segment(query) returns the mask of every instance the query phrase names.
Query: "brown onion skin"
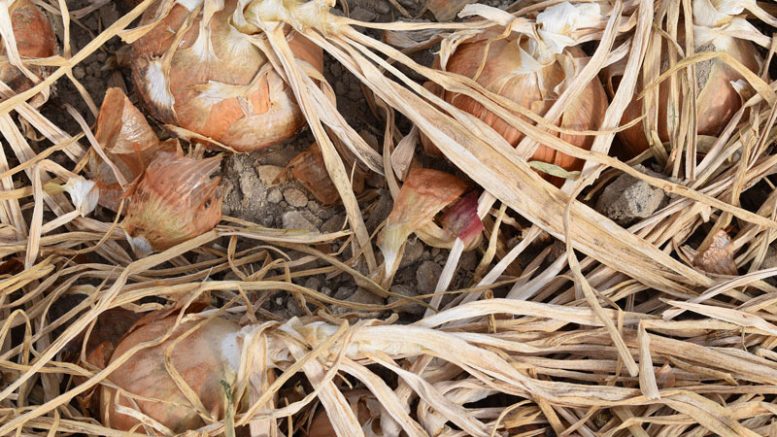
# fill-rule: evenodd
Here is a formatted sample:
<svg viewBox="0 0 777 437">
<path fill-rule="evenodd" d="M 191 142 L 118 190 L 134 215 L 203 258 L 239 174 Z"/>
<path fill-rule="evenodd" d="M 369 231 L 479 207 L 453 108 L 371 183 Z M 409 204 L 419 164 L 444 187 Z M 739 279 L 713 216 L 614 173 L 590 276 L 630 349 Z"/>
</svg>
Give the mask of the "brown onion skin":
<svg viewBox="0 0 777 437">
<path fill-rule="evenodd" d="M 736 71 L 721 61 L 712 60 L 710 73 L 706 82 L 702 88 L 697 88 L 696 115 L 697 133 L 701 135 L 716 136 L 720 134 L 732 117 L 742 107 L 742 98 L 729 82 L 743 79 Z M 617 134 L 621 147 L 615 148 L 617 143 L 613 145 L 616 155 L 622 159 L 631 159 L 649 148 L 650 144 L 645 134 L 643 121 Z M 732 39 L 733 49 L 726 51 L 736 59 L 754 72 L 758 72 L 759 56 L 754 45 L 749 41 Z M 658 136 L 663 143 L 669 141 L 669 133 L 667 121 L 667 109 L 670 92 L 670 81 L 666 80 L 659 87 Z M 628 124 L 643 114 L 643 101 L 637 97 L 642 91 L 642 83 L 640 80 L 634 98 L 625 111 L 620 125 Z M 605 83 L 608 93 L 614 96 L 619 79 L 618 74 L 613 74 L 612 70 L 620 68 L 618 63 L 604 70 Z M 680 44 L 684 44 L 683 32 L 679 32 L 678 39 Z M 677 102 L 678 108 L 682 108 L 682 98 Z M 665 51 L 662 56 L 667 56 Z"/>
<path fill-rule="evenodd" d="M 446 70 L 472 78 L 476 75 L 485 53 L 484 69 L 476 79 L 479 84 L 491 91 L 499 94 L 540 115 L 544 115 L 554 102 L 553 96 L 543 96 L 536 78 L 540 74 L 545 82 L 543 88 L 547 94 L 564 80 L 564 70 L 557 61 L 545 66 L 537 73 L 517 76 L 502 84 L 498 83 L 505 78 L 506 74 L 515 68 L 518 57 L 517 46 L 512 38 L 492 40 L 487 51 L 488 40 L 481 40 L 460 45 L 447 61 Z M 576 100 L 570 103 L 565 112 L 560 118 L 560 127 L 577 130 L 595 130 L 599 128 L 608 104 L 607 96 L 599 80 L 595 79 L 585 87 Z M 468 96 L 445 92 L 444 99 L 458 108 L 474 115 L 491 126 L 511 144 L 516 147 L 525 135 Z M 531 159 L 556 165 L 568 171 L 580 170 L 585 162 L 557 151 L 544 145 L 539 145 Z M 591 148 L 594 137 L 590 136 L 559 134 L 560 138 L 576 146 L 587 150 Z M 566 49 L 567 53 L 574 57 L 581 57 L 585 54 L 575 46 Z M 564 181 L 559 178 L 547 177 L 558 186 Z"/>
<path fill-rule="evenodd" d="M 137 352 L 106 379 L 113 384 L 130 393 L 175 403 L 179 405 L 148 400 L 136 400 L 137 407 L 145 414 L 177 433 L 195 429 L 205 424 L 194 409 L 185 407 L 190 405 L 165 368 L 164 359 L 165 351 L 175 339 L 199 322 L 188 322 L 177 327 L 171 337 L 160 345 Z M 219 418 L 224 418 L 226 397 L 224 383 L 231 386 L 237 373 L 235 357 L 220 348 L 222 339 L 240 331 L 239 325 L 224 319 L 214 318 L 177 343 L 171 354 L 172 363 L 183 379 L 198 396 L 206 410 Z M 168 317 L 141 326 L 126 336 L 117 346 L 111 358 L 111 363 L 137 344 L 161 338 L 176 323 L 176 317 Z M 116 391 L 107 385 L 102 385 L 100 410 L 104 424 L 114 429 L 127 431 L 138 425 L 138 421 L 130 416 L 118 413 L 114 404 Z M 131 405 L 126 397 L 122 397 L 118 405 L 127 406 Z M 136 432 L 143 432 L 142 426 Z"/>
<path fill-rule="evenodd" d="M 216 102 L 202 103 L 199 98 L 210 81 L 242 86 L 250 83 L 268 61 L 258 48 L 249 47 L 234 54 L 238 32 L 229 22 L 236 5 L 236 0 L 227 0 L 223 10 L 215 14 L 211 22 L 211 39 L 216 60 L 204 61 L 191 49 L 198 36 L 201 17 L 197 17 L 184 35 L 172 58 L 168 79 L 169 88 L 174 102 L 172 108 L 160 103 L 149 89 L 148 71 L 149 65 L 163 57 L 170 50 L 176 35 L 191 13 L 183 6 L 176 4 L 167 16 L 149 33 L 133 44 L 132 75 L 135 84 L 145 104 L 153 115 L 164 123 L 176 125 L 219 142 L 239 152 L 249 152 L 265 148 L 289 139 L 304 126 L 305 120 L 291 91 L 274 70 L 269 69 L 246 94 L 227 98 Z M 296 57 L 312 65 L 319 72 L 323 71 L 323 50 L 298 33 L 291 31 L 288 35 L 289 44 Z M 155 8 L 150 8 L 145 14 L 142 23 L 153 19 Z"/>
<path fill-rule="evenodd" d="M 30 0 L 16 0 L 10 7 L 11 22 L 19 53 L 22 58 L 42 58 L 56 55 L 56 39 L 50 22 L 45 14 Z M 3 63 L 0 67 L 0 79 L 15 91 L 20 92 L 30 88 L 32 83 L 19 69 L 7 63 Z M 28 66 L 30 70 L 37 75 L 42 75 L 45 71 L 44 67 Z M 6 55 L 4 47 L 1 54 Z"/>
</svg>

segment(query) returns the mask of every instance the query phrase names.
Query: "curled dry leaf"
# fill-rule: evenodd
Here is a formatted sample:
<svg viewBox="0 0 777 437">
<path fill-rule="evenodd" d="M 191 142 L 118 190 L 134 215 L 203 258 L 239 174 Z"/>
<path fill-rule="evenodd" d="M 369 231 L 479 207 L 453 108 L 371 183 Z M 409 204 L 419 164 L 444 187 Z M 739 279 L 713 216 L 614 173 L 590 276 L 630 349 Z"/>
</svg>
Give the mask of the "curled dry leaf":
<svg viewBox="0 0 777 437">
<path fill-rule="evenodd" d="M 719 135 L 743 103 L 743 88 L 752 92 L 740 73 L 721 59 L 713 58 L 695 64 L 696 100 L 695 109 L 697 134 L 715 137 Z M 724 28 L 733 21 L 748 23 L 744 19 L 717 11 L 712 4 L 704 1 L 694 1 L 694 44 L 696 53 L 718 52 L 727 54 L 750 70 L 757 73 L 762 62 L 761 56 L 752 42 L 732 36 Z M 632 158 L 650 147 L 644 122 L 640 122 L 617 134 L 623 146 L 615 152 L 623 158 Z M 657 130 L 658 138 L 663 142 L 669 141 L 671 116 L 669 109 L 670 81 L 665 80 L 659 85 L 657 111 L 658 109 Z M 644 115 L 644 100 L 640 93 L 650 91 L 644 88 L 645 84 L 640 80 L 634 98 L 625 111 L 621 123 L 627 124 Z M 609 94 L 614 95 L 623 73 L 627 59 L 623 59 L 603 70 L 602 77 Z M 662 44 L 661 71 L 669 69 L 669 44 Z M 685 25 L 679 21 L 677 41 L 681 47 L 685 47 Z M 680 93 L 675 108 L 682 108 L 684 92 Z M 760 34 L 753 26 L 749 31 Z"/>
<path fill-rule="evenodd" d="M 221 219 L 222 194 L 219 189 L 220 178 L 210 178 L 219 167 L 221 156 L 204 159 L 178 156 L 168 152 L 160 152 L 148 167 L 130 196 L 126 216 L 122 225 L 129 236 L 134 250 L 139 254 L 147 254 L 154 250 L 162 250 L 211 230 Z"/>
<path fill-rule="evenodd" d="M 573 84 L 580 59 L 587 55 L 574 45 L 569 33 L 592 20 L 599 18 L 598 5 L 588 5 L 572 6 L 567 2 L 546 9 L 537 19 L 539 39 L 513 32 L 505 38 L 502 31 L 490 31 L 464 40 L 438 62 L 444 70 L 462 75 L 473 79 L 490 91 L 498 94 L 539 115 L 544 115 L 552 106 L 556 98 Z M 595 80 L 585 86 L 576 99 L 570 102 L 559 121 L 561 127 L 578 131 L 598 129 L 603 119 L 608 104 L 606 95 L 600 82 Z M 444 92 L 443 97 L 458 108 L 476 116 L 489 125 L 515 147 L 525 138 L 523 133 L 470 97 L 456 93 Z M 569 171 L 580 170 L 584 162 L 540 144 L 530 159 L 555 165 Z M 560 134 L 561 138 L 573 145 L 589 150 L 593 143 L 592 136 Z M 548 176 L 550 180 L 560 184 L 564 179 Z M 595 11 L 588 11 L 589 6 L 595 6 Z M 569 24 L 559 27 L 556 22 Z"/>
<path fill-rule="evenodd" d="M 293 158 L 288 164 L 287 167 L 292 177 L 305 187 L 316 199 L 321 205 L 331 205 L 337 202 L 340 198 L 339 194 L 326 169 L 321 149 L 316 142 Z M 363 172 L 357 167 L 352 184 L 355 193 L 360 193 L 364 187 Z"/>
<path fill-rule="evenodd" d="M 136 418 L 125 413 L 126 409 L 132 409 L 154 420 L 173 432 L 182 432 L 195 429 L 205 424 L 192 400 L 180 388 L 183 382 L 194 395 L 207 413 L 217 420 L 223 419 L 230 388 L 235 381 L 240 361 L 240 346 L 238 342 L 239 326 L 231 321 L 217 318 L 202 322 L 186 322 L 176 326 L 177 317 L 168 317 L 141 326 L 125 337 L 116 347 L 110 361 L 115 362 L 124 354 L 142 343 L 157 341 L 172 330 L 170 337 L 160 344 L 138 351 L 107 378 L 119 391 L 106 384 L 102 386 L 100 411 L 104 423 L 115 429 L 127 431 L 141 423 Z M 172 374 L 165 366 L 165 357 L 168 353 Z"/>
<path fill-rule="evenodd" d="M 723 230 L 719 230 L 714 236 L 711 242 L 707 248 L 700 251 L 693 260 L 694 265 L 709 273 L 725 275 L 737 275 L 737 268 L 734 257 L 732 241 L 728 234 Z"/>
<path fill-rule="evenodd" d="M 120 88 L 109 88 L 101 106 L 96 125 L 95 138 L 103 148 L 107 156 L 116 166 L 126 180 L 130 182 L 140 176 L 159 151 L 164 150 L 171 152 L 177 150 L 177 144 L 174 140 L 161 143 L 141 112 L 135 107 Z M 89 162 L 89 170 L 100 191 L 99 204 L 116 212 L 124 192 L 122 185 L 117 181 L 112 168 L 95 153 L 91 152 Z"/>
<path fill-rule="evenodd" d="M 304 126 L 304 120 L 291 91 L 259 48 L 254 45 L 249 34 L 260 32 L 246 23 L 242 15 L 244 2 L 235 0 L 205 2 L 195 1 L 176 1 L 168 12 L 160 10 L 164 2 L 157 2 L 157 6 L 147 10 L 142 20 L 143 24 L 152 23 L 158 13 L 163 13 L 161 21 L 146 35 L 133 44 L 133 79 L 146 105 L 154 115 L 164 123 L 178 126 L 242 152 L 253 151 L 287 140 Z M 307 63 L 321 73 L 323 69 L 323 54 L 321 49 L 296 32 L 290 31 L 287 35 L 288 42 L 298 61 Z"/>
<path fill-rule="evenodd" d="M 465 191 L 467 186 L 465 182 L 454 176 L 440 171 L 422 168 L 412 168 L 409 173 L 395 201 L 394 205 L 385 225 L 378 238 L 378 244 L 383 254 L 387 273 L 391 273 L 399 261 L 401 249 L 408 237 L 426 223 L 431 222 L 437 213 L 460 197 Z"/>
<path fill-rule="evenodd" d="M 478 194 L 473 191 L 460 199 L 445 211 L 441 220 L 444 229 L 452 235 L 462 240 L 465 247 L 472 248 L 476 246 L 481 237 L 484 226 L 478 214 Z"/>
<path fill-rule="evenodd" d="M 8 10 L 10 17 L 18 55 L 22 58 L 43 58 L 52 56 L 56 54 L 56 39 L 50 22 L 46 15 L 30 0 L 17 0 L 9 3 Z M 17 93 L 27 90 L 33 85 L 33 81 L 22 71 L 6 60 L 0 64 L 0 80 L 9 86 Z M 29 72 L 40 77 L 45 73 L 45 68 L 36 66 L 25 66 Z M 7 48 L 8 41 L 4 39 L 0 54 L 10 58 Z"/>
</svg>

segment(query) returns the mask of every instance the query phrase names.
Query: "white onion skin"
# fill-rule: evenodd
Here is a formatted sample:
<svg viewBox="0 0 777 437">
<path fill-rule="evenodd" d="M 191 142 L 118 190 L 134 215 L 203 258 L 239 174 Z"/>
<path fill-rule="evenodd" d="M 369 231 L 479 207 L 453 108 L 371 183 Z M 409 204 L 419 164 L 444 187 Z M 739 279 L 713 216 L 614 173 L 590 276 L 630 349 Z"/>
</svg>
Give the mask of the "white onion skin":
<svg viewBox="0 0 777 437">
<path fill-rule="evenodd" d="M 544 115 L 553 104 L 557 93 L 552 90 L 564 81 L 566 73 L 560 63 L 552 62 L 544 66 L 536 73 L 513 75 L 507 80 L 510 75 L 520 64 L 516 41 L 510 37 L 491 40 L 481 73 L 476 76 L 488 44 L 486 39 L 460 45 L 447 61 L 446 70 L 474 79 L 482 86 L 540 115 Z M 595 130 L 599 128 L 608 104 L 608 100 L 600 81 L 596 78 L 586 86 L 575 100 L 568 105 L 558 124 L 564 128 L 576 130 Z M 457 107 L 476 116 L 491 126 L 513 146 L 517 146 L 524 134 L 468 96 L 445 92 L 444 99 Z M 581 169 L 584 162 L 540 144 L 531 159 L 556 165 L 566 170 L 572 171 Z M 560 139 L 587 150 L 592 146 L 594 137 L 590 136 L 559 134 Z M 581 50 L 575 47 L 568 47 L 565 53 L 575 58 L 585 56 Z M 556 184 L 562 181 L 557 178 L 550 178 Z"/>
<path fill-rule="evenodd" d="M 742 106 L 742 98 L 730 83 L 743 78 L 735 70 L 718 59 L 709 61 L 710 71 L 702 86 L 697 88 L 696 113 L 696 130 L 699 135 L 717 136 L 721 133 L 732 117 Z M 715 44 L 715 50 L 727 53 L 756 73 L 759 67 L 760 57 L 754 44 L 748 41 L 738 39 L 721 37 Z M 621 146 L 615 149 L 615 154 L 624 159 L 633 158 L 649 148 L 650 144 L 645 133 L 643 121 L 617 134 Z M 659 139 L 665 143 L 669 141 L 669 132 L 667 120 L 667 110 L 670 91 L 670 80 L 665 80 L 659 87 L 658 122 L 657 128 Z M 643 114 L 643 100 L 638 98 L 643 86 L 640 79 L 634 98 L 625 111 L 620 125 L 628 124 Z M 619 75 L 613 72 L 621 69 L 624 60 L 604 70 L 606 88 L 612 96 L 616 90 Z M 679 32 L 678 39 L 681 45 L 684 44 L 683 32 Z M 682 107 L 682 97 L 676 103 L 678 110 Z M 664 48 L 663 59 L 667 56 Z"/>
<path fill-rule="evenodd" d="M 252 82 L 268 61 L 259 49 L 251 45 L 230 23 L 237 0 L 226 0 L 224 9 L 216 13 L 210 23 L 212 57 L 203 59 L 193 48 L 199 33 L 201 16 L 194 19 L 177 48 L 171 47 L 178 31 L 192 13 L 180 4 L 176 4 L 167 16 L 149 33 L 132 45 L 132 60 L 133 80 L 145 105 L 154 116 L 164 123 L 175 125 L 217 141 L 239 152 L 251 152 L 285 141 L 298 132 L 306 123 L 290 89 L 271 67 L 256 82 Z M 296 32 L 290 31 L 287 38 L 291 48 L 298 59 L 306 62 L 319 72 L 323 70 L 323 50 Z M 174 49 L 169 72 L 155 76 L 156 66 Z M 213 95 L 226 96 L 212 89 L 215 83 L 224 85 L 237 95 L 214 99 Z M 150 22 L 157 8 L 152 7 L 145 13 L 142 23 Z M 235 86 L 244 87 L 250 84 L 246 89 L 235 91 Z M 160 92 L 167 87 L 168 93 Z M 159 80 L 163 75 L 165 82 Z"/>
<path fill-rule="evenodd" d="M 220 318 L 214 318 L 177 343 L 171 355 L 173 365 L 185 381 L 197 395 L 207 411 L 217 418 L 224 418 L 226 398 L 224 384 L 231 386 L 234 382 L 240 360 L 239 356 L 240 350 L 236 338 L 240 327 L 236 323 Z M 171 337 L 161 345 L 139 351 L 106 378 L 111 382 L 127 392 L 151 398 L 164 400 L 172 403 L 141 400 L 136 401 L 141 412 L 178 433 L 199 428 L 205 423 L 190 405 L 165 368 L 164 359 L 165 350 L 180 336 L 199 322 L 188 322 L 177 327 Z M 176 317 L 168 317 L 141 326 L 126 336 L 117 346 L 111 358 L 111 362 L 139 343 L 156 340 L 165 334 L 176 322 Z M 100 412 L 104 424 L 114 429 L 128 431 L 140 423 L 133 417 L 119 413 L 116 409 L 115 399 L 116 391 L 106 385 L 102 385 Z M 118 405 L 131 406 L 130 400 L 123 396 Z M 144 428 L 140 427 L 135 432 L 143 432 Z"/>
</svg>

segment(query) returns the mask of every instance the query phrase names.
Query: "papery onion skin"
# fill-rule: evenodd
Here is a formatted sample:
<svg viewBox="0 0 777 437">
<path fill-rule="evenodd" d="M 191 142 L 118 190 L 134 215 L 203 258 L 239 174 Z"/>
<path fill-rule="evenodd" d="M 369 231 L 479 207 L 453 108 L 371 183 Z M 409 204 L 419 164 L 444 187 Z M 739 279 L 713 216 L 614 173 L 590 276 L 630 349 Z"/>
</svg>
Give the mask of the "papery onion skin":
<svg viewBox="0 0 777 437">
<path fill-rule="evenodd" d="M 95 138 L 103 148 L 106 154 L 117 167 L 128 183 L 142 175 L 146 167 L 160 151 L 176 152 L 178 145 L 176 141 L 170 140 L 161 143 L 141 112 L 136 108 L 119 88 L 109 88 L 101 106 L 96 125 Z M 118 210 L 124 191 L 116 178 L 112 169 L 95 152 L 91 152 L 89 162 L 89 171 L 100 190 L 99 204 L 114 211 Z"/>
<path fill-rule="evenodd" d="M 30 0 L 16 0 L 9 7 L 14 35 L 18 52 L 22 58 L 43 58 L 52 56 L 56 54 L 56 39 L 50 22 L 45 14 Z M 17 68 L 6 61 L 0 65 L 0 79 L 17 93 L 30 88 L 34 84 Z M 41 76 L 45 71 L 44 67 L 27 66 L 36 75 Z M 2 54 L 7 56 L 3 45 Z"/>
<path fill-rule="evenodd" d="M 714 59 L 697 64 L 696 69 L 697 75 L 696 130 L 699 135 L 718 136 L 743 104 L 742 98 L 730 82 L 742 79 L 741 75 L 722 61 Z M 754 72 L 758 72 L 760 57 L 755 46 L 749 41 L 731 38 L 715 43 L 721 47 L 696 47 L 697 52 L 714 50 L 726 52 Z M 643 122 L 639 122 L 633 126 L 618 133 L 621 147 L 614 152 L 623 159 L 631 159 L 649 148 L 650 144 L 646 135 Z M 670 93 L 670 80 L 665 80 L 659 87 L 658 116 L 658 136 L 663 143 L 669 141 L 667 114 L 668 101 Z M 643 91 L 640 79 L 634 98 L 625 111 L 620 125 L 628 124 L 643 115 L 643 101 L 638 95 Z M 606 88 L 609 94 L 614 95 L 619 79 L 618 71 L 622 69 L 625 59 L 605 69 L 603 73 Z M 684 46 L 683 32 L 678 32 L 679 43 Z M 678 98 L 677 107 L 679 111 L 682 107 L 682 98 Z M 666 45 L 661 59 L 666 62 Z"/>
<path fill-rule="evenodd" d="M 228 387 L 234 384 L 240 360 L 240 349 L 237 340 L 239 325 L 221 318 L 208 319 L 201 327 L 178 342 L 172 350 L 171 359 L 172 365 L 200 400 L 207 411 L 217 418 L 224 418 Z M 177 338 L 200 322 L 186 322 L 175 328 L 173 335 L 161 345 L 139 351 L 108 376 L 107 380 L 127 393 L 165 401 L 135 400 L 138 410 L 177 433 L 195 429 L 203 425 L 203 421 L 180 390 L 165 367 L 165 351 Z M 140 343 L 156 340 L 168 332 L 175 324 L 177 317 L 169 317 L 143 325 L 129 334 L 117 345 L 110 362 L 115 361 L 123 354 Z M 110 428 L 127 431 L 139 424 L 133 417 L 118 412 L 116 408 L 116 390 L 104 384 L 102 388 L 100 409 L 103 423 Z M 129 407 L 134 404 L 123 394 L 117 405 Z M 143 432 L 142 426 L 136 431 Z"/>
<path fill-rule="evenodd" d="M 519 45 L 513 37 L 498 39 L 482 39 L 460 45 L 447 61 L 446 70 L 472 78 L 487 89 L 507 98 L 539 115 L 544 115 L 552 106 L 557 95 L 564 91 L 565 70 L 559 62 L 552 62 L 542 66 L 537 72 L 523 73 L 515 71 L 520 67 Z M 585 87 L 575 100 L 570 102 L 560 119 L 560 126 L 577 131 L 598 129 L 603 120 L 608 103 L 607 97 L 599 80 L 595 79 Z M 468 96 L 445 92 L 444 99 L 458 108 L 476 116 L 493 128 L 515 147 L 524 138 L 524 134 Z M 530 159 L 556 165 L 568 171 L 580 170 L 585 162 L 540 144 Z M 574 145 L 587 150 L 591 148 L 594 138 L 590 136 L 559 134 L 560 138 Z M 564 50 L 575 59 L 586 55 L 577 47 L 569 47 Z M 482 60 L 484 67 L 476 78 Z M 557 184 L 562 180 L 548 177 Z"/>
<path fill-rule="evenodd" d="M 237 1 L 226 0 L 224 9 L 216 13 L 210 22 L 210 42 L 213 50 L 207 49 L 207 44 L 197 44 L 202 15 L 194 19 L 177 47 L 172 47 L 178 32 L 192 13 L 178 2 L 153 30 L 133 44 L 132 76 L 140 95 L 152 114 L 164 123 L 175 125 L 217 141 L 239 152 L 251 152 L 279 143 L 291 137 L 304 126 L 305 120 L 289 88 L 269 64 L 264 54 L 230 23 Z M 296 32 L 291 31 L 288 35 L 289 44 L 297 59 L 308 63 L 319 72 L 323 71 L 323 50 Z M 145 13 L 142 23 L 152 21 L 157 8 L 152 7 Z M 168 72 L 163 59 L 171 54 L 170 67 Z"/>
<path fill-rule="evenodd" d="M 219 189 L 220 178 L 211 179 L 211 175 L 219 168 L 220 156 L 204 159 L 177 156 L 167 152 L 161 152 L 148 167 L 130 196 L 123 226 L 130 237 L 136 251 L 140 254 L 156 250 L 163 250 L 200 235 L 214 228 L 222 218 L 222 194 Z"/>
</svg>

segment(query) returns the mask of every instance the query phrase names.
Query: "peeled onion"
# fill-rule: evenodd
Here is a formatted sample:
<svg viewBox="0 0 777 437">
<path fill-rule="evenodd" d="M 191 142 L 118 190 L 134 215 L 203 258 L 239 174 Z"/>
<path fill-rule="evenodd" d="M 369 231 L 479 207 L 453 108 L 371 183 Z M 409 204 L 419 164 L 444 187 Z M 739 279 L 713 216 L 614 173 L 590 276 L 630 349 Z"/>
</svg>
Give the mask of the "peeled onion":
<svg viewBox="0 0 777 437">
<path fill-rule="evenodd" d="M 204 2 L 200 0 L 177 0 L 172 8 L 150 32 L 133 44 L 132 71 L 135 84 L 149 110 L 162 122 L 180 127 L 218 142 L 241 152 L 250 152 L 284 141 L 292 136 L 304 126 L 305 120 L 290 89 L 275 71 L 263 53 L 249 41 L 250 36 L 239 31 L 233 24 L 243 22 L 241 9 L 236 10 L 237 0 Z M 290 31 L 287 37 L 292 50 L 300 62 L 305 62 L 320 72 L 323 68 L 323 53 L 321 49 L 296 32 Z M 153 20 L 161 3 L 145 12 L 142 23 L 146 24 Z M 180 43 L 177 32 L 182 32 Z"/>
<path fill-rule="evenodd" d="M 55 55 L 56 51 L 56 39 L 50 22 L 44 13 L 30 0 L 17 0 L 10 3 L 9 10 L 17 50 L 22 58 L 43 58 Z M 23 91 L 30 88 L 34 84 L 25 74 L 6 60 L 0 66 L 0 80 L 17 92 Z M 36 66 L 26 66 L 32 73 L 39 76 L 44 72 L 44 68 Z M 4 42 L 0 55 L 8 56 Z"/>
<path fill-rule="evenodd" d="M 221 156 L 204 159 L 180 156 L 167 152 L 160 152 L 148 166 L 144 174 L 130 195 L 126 215 L 123 225 L 137 254 L 146 254 L 156 250 L 163 250 L 200 235 L 212 229 L 221 219 L 222 194 L 219 189 L 220 178 L 210 178 L 219 167 Z"/>
<path fill-rule="evenodd" d="M 743 98 L 733 84 L 743 79 L 741 75 L 721 60 L 716 58 L 696 64 L 696 132 L 701 135 L 718 136 L 743 104 Z M 757 72 L 762 60 L 754 44 L 749 41 L 734 38 L 716 33 L 713 38 L 704 38 L 702 32 L 705 27 L 697 26 L 694 39 L 696 52 L 722 52 L 728 54 L 751 70 Z M 623 147 L 618 153 L 622 158 L 631 158 L 648 149 L 650 144 L 642 121 L 618 134 Z M 669 141 L 669 131 L 667 110 L 670 93 L 670 80 L 660 83 L 658 98 L 658 137 L 663 142 Z M 612 96 L 616 90 L 626 61 L 623 60 L 605 69 L 603 73 L 606 89 Z M 624 113 L 621 124 L 626 124 L 643 115 L 643 100 L 638 98 L 645 85 L 639 82 L 634 98 Z M 685 44 L 684 27 L 681 22 L 678 28 L 678 42 L 682 48 Z M 668 67 L 668 54 L 665 42 L 661 56 L 663 71 Z M 682 95 L 675 104 L 678 111 L 682 108 Z"/>
<path fill-rule="evenodd" d="M 117 398 L 117 390 L 104 383 L 102 387 L 100 411 L 104 424 L 118 430 L 127 431 L 140 424 L 137 419 L 118 410 L 118 406 L 135 409 L 177 433 L 195 429 L 205 424 L 200 415 L 180 389 L 165 367 L 165 351 L 171 347 L 170 362 L 181 378 L 199 399 L 202 405 L 216 420 L 223 419 L 226 410 L 229 391 L 234 385 L 240 361 L 240 348 L 237 337 L 240 327 L 236 323 L 219 318 L 209 320 L 192 333 L 185 337 L 180 337 L 199 322 L 188 322 L 176 327 L 171 337 L 158 346 L 140 350 L 107 377 L 107 382 L 120 388 Z M 138 344 L 155 340 L 166 334 L 175 324 L 177 317 L 168 317 L 141 326 L 126 336 L 117 346 L 111 358 L 112 362 Z M 129 396 L 135 394 L 137 398 L 130 400 Z"/>
<path fill-rule="evenodd" d="M 527 65 L 521 51 L 532 53 L 531 40 L 523 36 L 513 35 L 501 39 L 497 33 L 491 33 L 460 45 L 448 59 L 445 69 L 474 79 L 487 89 L 509 99 L 539 115 L 545 115 L 556 99 L 574 80 L 571 72 L 555 59 L 538 66 L 534 71 Z M 608 102 L 603 87 L 597 79 L 586 85 L 576 99 L 569 104 L 560 119 L 560 127 L 577 130 L 595 130 L 600 127 Z M 443 98 L 458 108 L 476 116 L 488 124 L 515 147 L 523 139 L 524 134 L 468 96 L 445 91 Z M 583 161 L 569 156 L 543 145 L 539 145 L 531 159 L 555 165 L 569 171 L 582 169 Z M 590 149 L 593 143 L 593 137 L 587 136 L 559 134 L 559 138 L 584 149 Z M 572 58 L 582 58 L 585 54 L 577 47 L 567 47 L 563 51 Z M 483 68 L 479 73 L 482 62 Z"/>
</svg>

